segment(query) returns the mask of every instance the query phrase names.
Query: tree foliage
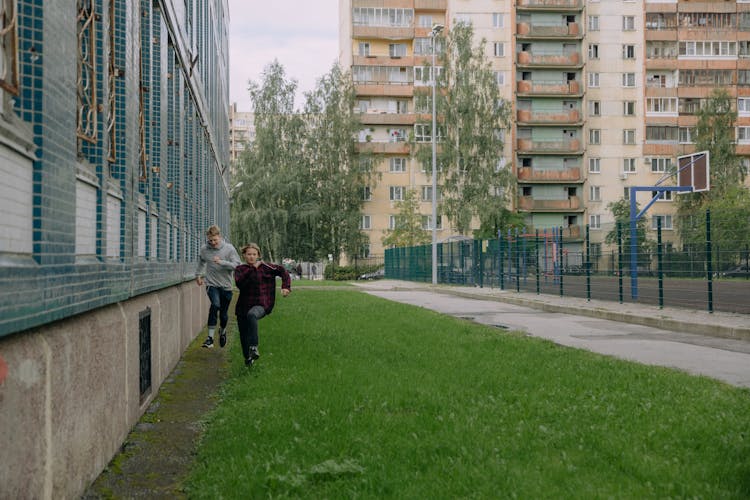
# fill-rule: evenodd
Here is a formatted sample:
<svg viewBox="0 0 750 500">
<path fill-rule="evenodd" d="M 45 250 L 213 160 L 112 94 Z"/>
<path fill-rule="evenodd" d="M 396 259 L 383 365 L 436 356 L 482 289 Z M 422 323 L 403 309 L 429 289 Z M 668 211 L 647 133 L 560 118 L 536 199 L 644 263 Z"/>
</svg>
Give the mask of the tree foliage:
<svg viewBox="0 0 750 500">
<path fill-rule="evenodd" d="M 623 254 L 626 267 L 630 265 L 631 244 L 630 213 L 630 201 L 623 198 L 615 202 L 608 203 L 607 207 L 613 215 L 615 220 L 615 224 L 605 237 L 605 243 L 617 245 L 618 241 L 617 227 L 619 225 L 621 233 Z M 650 255 L 654 247 L 654 243 L 647 238 L 647 221 L 645 217 L 640 217 L 636 223 L 636 248 L 638 264 L 648 266 L 650 262 Z M 635 209 L 639 210 L 637 204 Z"/>
<path fill-rule="evenodd" d="M 678 197 L 678 212 L 677 225 L 683 245 L 699 248 L 705 241 L 706 233 L 705 219 L 706 209 L 711 211 L 713 245 L 721 252 L 717 257 L 720 267 L 723 259 L 729 266 L 736 260 L 734 256 L 745 249 L 742 236 L 749 234 L 750 226 L 750 193 L 743 184 L 746 173 L 735 150 L 735 123 L 738 115 L 732 106 L 732 98 L 725 89 L 715 89 L 698 114 L 698 122 L 694 134 L 696 151 L 708 150 L 710 154 L 710 191 L 686 194 Z"/>
<path fill-rule="evenodd" d="M 304 154 L 309 166 L 309 197 L 315 202 L 317 219 L 310 236 L 314 239 L 311 246 L 319 256 L 333 254 L 337 264 L 343 251 L 351 255 L 357 255 L 367 240 L 360 229 L 361 213 L 364 201 L 363 188 L 371 183 L 372 175 L 370 163 L 356 154 L 353 139 L 360 125 L 354 110 L 355 91 L 350 77 L 341 70 L 340 65 L 334 65 L 330 72 L 322 77 L 313 91 L 307 94 L 305 110 L 305 135 Z"/>
<path fill-rule="evenodd" d="M 446 41 L 446 48 L 439 57 L 442 68 L 437 80 L 439 88 L 435 104 L 439 121 L 438 132 L 441 137 L 438 156 L 439 173 L 443 196 L 441 210 L 459 233 L 465 234 L 471 229 L 472 219 L 478 217 L 483 228 L 493 227 L 499 220 L 493 210 L 505 208 L 515 179 L 511 171 L 501 165 L 504 142 L 503 131 L 508 129 L 510 107 L 501 97 L 495 74 L 485 54 L 486 39 L 474 44 L 473 27 L 464 23 L 458 23 L 451 30 Z M 417 143 L 419 159 L 429 172 L 431 167 L 431 147 Z"/>
<path fill-rule="evenodd" d="M 307 94 L 304 112 L 296 112 L 293 106 L 297 82 L 287 79 L 282 65 L 275 61 L 265 68 L 260 83 L 250 82 L 249 93 L 255 117 L 255 140 L 240 157 L 232 199 L 232 238 L 238 245 L 254 240 L 261 246 L 267 259 L 279 261 L 285 256 L 301 260 L 316 260 L 333 253 L 337 262 L 342 251 L 352 254 L 359 251 L 364 239 L 359 227 L 363 201 L 362 190 L 369 181 L 370 170 L 361 168 L 355 156 L 353 138 L 359 125 L 353 112 L 354 92 L 350 78 L 336 65 L 318 81 L 315 89 Z"/>
<path fill-rule="evenodd" d="M 251 82 L 248 89 L 254 112 L 255 140 L 240 158 L 232 200 L 231 220 L 233 240 L 238 246 L 253 241 L 261 246 L 265 259 L 280 261 L 289 242 L 289 236 L 298 215 L 296 207 L 302 196 L 299 173 L 299 160 L 302 144 L 300 140 L 303 124 L 299 116 L 294 113 L 294 98 L 297 86 L 296 81 L 287 79 L 283 67 L 277 60 L 264 69 L 261 84 Z"/>
<path fill-rule="evenodd" d="M 382 240 L 383 245 L 387 247 L 406 247 L 426 244 L 431 242 L 431 233 L 422 227 L 422 217 L 419 211 L 419 200 L 415 190 L 410 189 L 405 192 L 404 199 L 395 203 L 398 210 L 394 228 L 387 230 Z"/>
</svg>

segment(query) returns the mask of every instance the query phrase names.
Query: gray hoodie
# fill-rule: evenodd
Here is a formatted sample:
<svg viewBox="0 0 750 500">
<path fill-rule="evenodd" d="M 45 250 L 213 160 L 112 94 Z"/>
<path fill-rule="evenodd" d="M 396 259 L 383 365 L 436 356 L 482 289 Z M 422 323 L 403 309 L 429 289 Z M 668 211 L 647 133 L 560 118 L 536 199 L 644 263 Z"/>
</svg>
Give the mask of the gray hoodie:
<svg viewBox="0 0 750 500">
<path fill-rule="evenodd" d="M 196 277 L 204 276 L 204 280 L 206 285 L 228 290 L 233 290 L 233 278 L 232 273 L 235 267 L 241 264 L 239 256 L 233 245 L 222 239 L 217 248 L 213 248 L 210 244 L 206 243 L 201 249 L 199 253 L 198 266 L 196 272 Z M 219 256 L 219 263 L 214 262 L 214 256 Z"/>
</svg>

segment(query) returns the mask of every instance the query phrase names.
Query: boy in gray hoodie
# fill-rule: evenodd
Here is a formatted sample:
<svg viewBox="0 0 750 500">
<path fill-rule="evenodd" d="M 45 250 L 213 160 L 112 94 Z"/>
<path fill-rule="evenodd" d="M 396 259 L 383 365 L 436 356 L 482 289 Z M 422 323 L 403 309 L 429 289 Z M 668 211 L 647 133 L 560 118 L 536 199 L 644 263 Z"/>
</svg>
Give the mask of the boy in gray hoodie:
<svg viewBox="0 0 750 500">
<path fill-rule="evenodd" d="M 220 324 L 220 335 L 219 342 L 221 347 L 226 346 L 226 329 L 228 321 L 228 308 L 232 299 L 233 279 L 233 270 L 241 263 L 235 247 L 222 238 L 220 228 L 215 225 L 211 225 L 206 232 L 207 242 L 199 251 L 198 266 L 196 272 L 196 282 L 200 286 L 206 285 L 206 291 L 210 301 L 210 306 L 208 316 L 208 336 L 201 347 L 208 348 L 213 348 L 215 328 L 217 324 L 217 314 Z"/>
</svg>

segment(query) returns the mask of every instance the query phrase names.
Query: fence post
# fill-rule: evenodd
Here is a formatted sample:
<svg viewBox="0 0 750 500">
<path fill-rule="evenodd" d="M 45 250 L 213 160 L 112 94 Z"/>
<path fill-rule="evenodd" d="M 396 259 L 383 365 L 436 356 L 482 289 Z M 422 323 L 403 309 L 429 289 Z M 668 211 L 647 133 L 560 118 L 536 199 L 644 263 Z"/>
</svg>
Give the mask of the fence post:
<svg viewBox="0 0 750 500">
<path fill-rule="evenodd" d="M 562 225 L 558 229 L 558 247 L 559 285 L 559 293 L 561 297 L 564 296 L 564 292 L 563 277 L 564 273 L 563 260 L 563 242 Z"/>
<path fill-rule="evenodd" d="M 591 280 L 590 269 L 591 265 L 590 258 L 590 228 L 588 223 L 585 230 L 585 243 L 586 259 L 585 263 L 586 281 L 586 289 L 587 301 L 591 301 Z"/>
<path fill-rule="evenodd" d="M 539 230 L 538 227 L 535 231 L 535 243 L 536 275 L 536 292 L 538 296 L 540 293 L 540 270 L 541 264 L 539 258 Z"/>
<path fill-rule="evenodd" d="M 498 265 L 499 287 L 502 290 L 504 290 L 504 268 L 503 261 L 504 257 L 503 250 L 503 243 L 502 232 L 498 229 Z"/>
<path fill-rule="evenodd" d="M 706 223 L 706 259 L 707 281 L 708 303 L 708 309 L 709 313 L 713 313 L 713 282 L 712 259 L 711 227 L 710 209 L 706 209 L 705 219 Z"/>
<path fill-rule="evenodd" d="M 518 229 L 516 227 L 515 232 L 515 263 L 516 285 L 516 291 L 520 293 L 520 250 Z"/>
<path fill-rule="evenodd" d="M 663 271 L 662 262 L 663 258 L 662 245 L 662 218 L 657 216 L 657 264 L 658 286 L 658 298 L 659 308 L 663 309 L 664 304 L 663 283 Z"/>
<path fill-rule="evenodd" d="M 623 255 L 622 228 L 622 224 L 621 221 L 617 221 L 616 224 L 617 232 L 618 254 L 618 285 L 619 303 L 623 304 L 623 282 L 622 277 L 623 267 L 622 263 Z"/>
</svg>

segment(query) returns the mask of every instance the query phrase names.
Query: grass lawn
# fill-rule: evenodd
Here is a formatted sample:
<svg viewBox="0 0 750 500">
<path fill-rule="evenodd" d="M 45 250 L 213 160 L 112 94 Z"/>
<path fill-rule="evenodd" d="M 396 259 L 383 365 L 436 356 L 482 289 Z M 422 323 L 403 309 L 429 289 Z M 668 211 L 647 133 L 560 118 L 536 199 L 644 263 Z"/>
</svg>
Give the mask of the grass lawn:
<svg viewBox="0 0 750 500">
<path fill-rule="evenodd" d="M 275 312 L 260 322 L 260 360 L 248 371 L 242 362 L 237 335 L 231 337 L 232 374 L 223 390 L 221 403 L 205 423 L 206 431 L 186 488 L 190 498 L 573 498 L 749 498 L 750 490 L 750 391 L 667 369 L 644 366 L 562 346 L 369 296 L 356 290 L 298 290 L 286 299 L 278 299 Z"/>
</svg>

